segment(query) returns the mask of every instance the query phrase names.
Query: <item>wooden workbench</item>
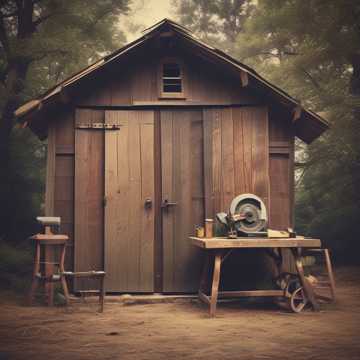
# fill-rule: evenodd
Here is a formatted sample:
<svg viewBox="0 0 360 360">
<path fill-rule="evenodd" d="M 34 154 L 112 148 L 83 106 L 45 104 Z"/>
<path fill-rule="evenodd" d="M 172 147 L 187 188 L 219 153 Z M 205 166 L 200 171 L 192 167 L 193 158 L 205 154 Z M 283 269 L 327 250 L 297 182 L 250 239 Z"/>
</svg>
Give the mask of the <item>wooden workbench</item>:
<svg viewBox="0 0 360 360">
<path fill-rule="evenodd" d="M 303 267 L 301 256 L 301 248 L 321 248 L 321 240 L 301 237 L 291 238 L 241 238 L 231 239 L 223 237 L 205 238 L 190 237 L 192 244 L 207 251 L 198 294 L 199 299 L 210 305 L 210 315 L 215 316 L 218 297 L 236 297 L 259 296 L 283 296 L 283 290 L 260 290 L 238 291 L 226 291 L 218 292 L 221 274 L 221 264 L 234 249 L 251 248 L 255 249 L 258 248 L 285 248 L 290 249 L 294 259 L 297 272 L 305 293 L 314 310 L 318 310 L 319 306 L 316 300 L 312 286 L 305 277 Z M 207 295 L 208 274 L 210 266 L 213 266 L 213 271 L 212 282 L 210 287 L 211 293 Z"/>
</svg>

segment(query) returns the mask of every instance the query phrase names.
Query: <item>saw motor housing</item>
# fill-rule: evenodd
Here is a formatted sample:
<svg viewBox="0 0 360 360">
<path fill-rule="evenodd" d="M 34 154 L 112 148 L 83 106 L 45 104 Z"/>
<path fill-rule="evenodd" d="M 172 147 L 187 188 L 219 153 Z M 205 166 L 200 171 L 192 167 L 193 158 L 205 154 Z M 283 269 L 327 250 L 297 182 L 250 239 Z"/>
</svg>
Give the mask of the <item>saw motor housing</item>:
<svg viewBox="0 0 360 360">
<path fill-rule="evenodd" d="M 267 227 L 268 220 L 266 208 L 264 202 L 256 195 L 247 193 L 239 195 L 232 200 L 228 214 L 224 213 L 218 213 L 216 217 L 218 221 L 226 226 L 229 237 L 259 235 L 263 235 Z"/>
</svg>

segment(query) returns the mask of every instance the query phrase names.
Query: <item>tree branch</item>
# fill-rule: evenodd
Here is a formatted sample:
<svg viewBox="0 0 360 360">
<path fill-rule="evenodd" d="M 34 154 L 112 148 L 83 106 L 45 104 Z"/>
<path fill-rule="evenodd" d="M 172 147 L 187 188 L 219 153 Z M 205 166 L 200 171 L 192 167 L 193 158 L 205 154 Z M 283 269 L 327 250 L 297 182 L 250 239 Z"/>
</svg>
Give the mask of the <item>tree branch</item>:
<svg viewBox="0 0 360 360">
<path fill-rule="evenodd" d="M 321 86 L 320 85 L 316 79 L 305 69 L 302 67 L 300 67 L 300 69 L 312 83 L 318 90 L 322 90 Z"/>
</svg>

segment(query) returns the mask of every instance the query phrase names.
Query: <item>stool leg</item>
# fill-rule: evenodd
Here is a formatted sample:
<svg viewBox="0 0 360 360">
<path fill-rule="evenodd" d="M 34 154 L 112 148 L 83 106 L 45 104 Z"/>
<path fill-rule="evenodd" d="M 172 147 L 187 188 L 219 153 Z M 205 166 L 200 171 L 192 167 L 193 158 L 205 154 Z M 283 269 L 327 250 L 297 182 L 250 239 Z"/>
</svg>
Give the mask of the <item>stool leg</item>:
<svg viewBox="0 0 360 360">
<path fill-rule="evenodd" d="M 54 267 L 52 263 L 53 263 L 54 259 L 54 251 L 53 246 L 45 245 L 45 273 L 46 279 L 51 279 L 54 272 Z M 46 280 L 45 281 L 45 291 L 47 299 L 47 303 L 49 307 L 54 305 L 54 285 L 52 281 Z"/>
<path fill-rule="evenodd" d="M 40 245 L 37 241 L 35 248 L 35 252 L 34 267 L 33 271 L 32 282 L 28 297 L 28 304 L 31 305 L 33 304 L 34 297 L 39 284 L 39 280 L 37 276 L 40 270 Z"/>
<path fill-rule="evenodd" d="M 329 251 L 328 249 L 324 249 L 326 265 L 329 279 L 330 283 L 330 287 L 332 299 L 335 303 L 336 300 L 335 289 L 335 280 L 333 274 L 332 268 Z"/>
<path fill-rule="evenodd" d="M 215 316 L 217 303 L 218 295 L 218 290 L 220 281 L 221 265 L 221 252 L 217 252 L 215 256 L 214 262 L 214 266 L 213 277 L 211 293 L 210 306 L 210 316 Z"/>
<path fill-rule="evenodd" d="M 66 248 L 66 244 L 63 244 L 61 251 L 60 264 L 59 262 L 60 273 L 60 277 L 65 299 L 67 306 L 69 303 L 69 293 L 65 275 L 62 274 L 66 271 L 65 270 L 64 266 L 65 260 Z"/>
</svg>

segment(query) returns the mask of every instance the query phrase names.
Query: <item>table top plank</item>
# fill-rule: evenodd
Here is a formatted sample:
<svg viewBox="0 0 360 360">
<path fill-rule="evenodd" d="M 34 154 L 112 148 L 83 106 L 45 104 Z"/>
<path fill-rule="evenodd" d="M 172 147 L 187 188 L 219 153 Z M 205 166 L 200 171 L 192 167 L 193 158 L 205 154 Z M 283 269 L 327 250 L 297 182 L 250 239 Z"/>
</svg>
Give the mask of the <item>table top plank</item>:
<svg viewBox="0 0 360 360">
<path fill-rule="evenodd" d="M 190 237 L 192 244 L 198 247 L 205 249 L 237 248 L 321 248 L 321 243 L 320 239 L 308 238 L 301 237 L 291 238 L 257 238 L 253 237 L 230 239 L 225 237 L 203 238 L 194 237 Z"/>
</svg>

